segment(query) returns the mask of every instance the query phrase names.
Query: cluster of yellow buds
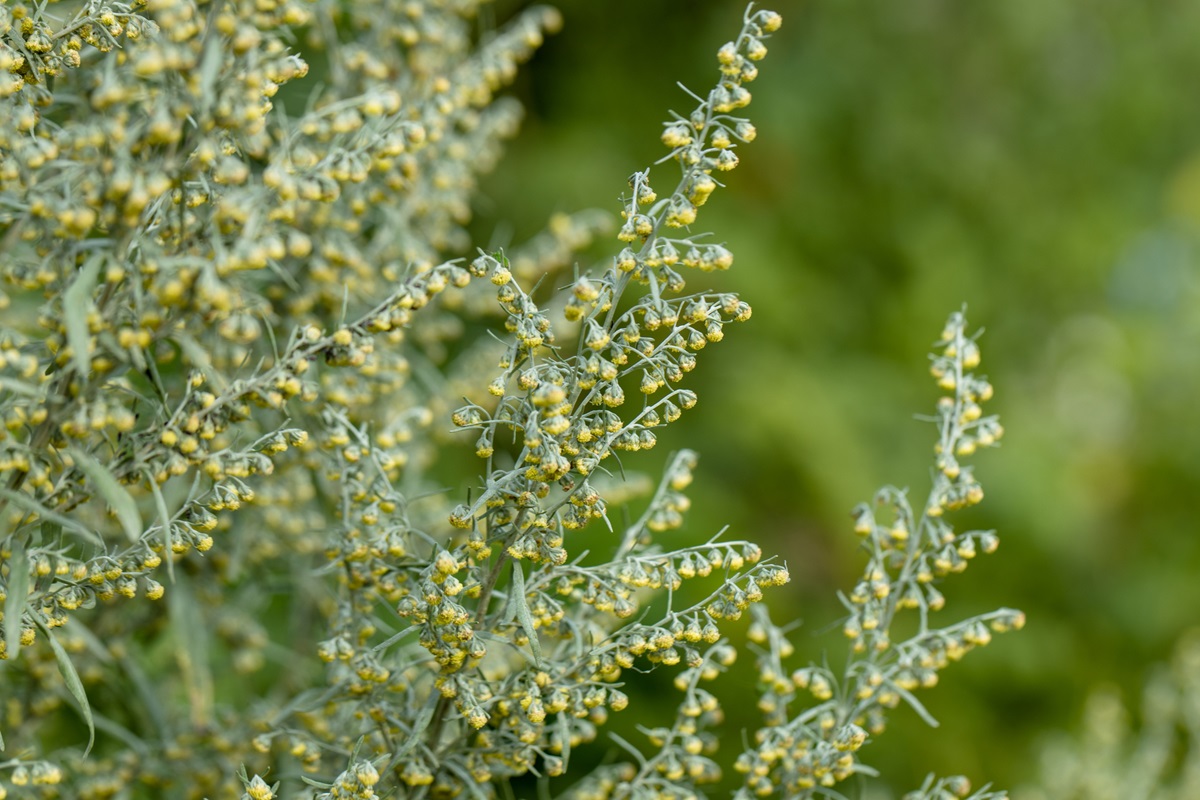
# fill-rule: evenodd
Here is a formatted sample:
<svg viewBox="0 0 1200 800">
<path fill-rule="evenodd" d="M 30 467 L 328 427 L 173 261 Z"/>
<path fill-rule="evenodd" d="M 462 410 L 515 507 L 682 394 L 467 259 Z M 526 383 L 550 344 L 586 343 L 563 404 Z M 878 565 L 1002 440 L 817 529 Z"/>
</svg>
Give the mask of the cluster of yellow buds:
<svg viewBox="0 0 1200 800">
<path fill-rule="evenodd" d="M 734 138 L 746 143 L 754 138 L 753 125 L 730 114 L 750 102 L 743 85 L 757 74 L 752 62 L 766 52 L 761 41 L 780 25 L 778 14 L 749 10 L 732 57 L 722 49 L 718 85 L 685 123 L 688 142 L 673 153 L 685 176 L 675 194 L 659 199 L 645 171 L 634 174 L 618 237 L 622 249 L 606 270 L 580 271 L 568 292 L 563 314 L 579 333 L 555 326 L 515 257 L 483 252 L 466 267 L 473 276 L 491 278 L 510 339 L 485 398 L 471 400 L 449 413 L 454 426 L 473 433 L 475 453 L 487 463 L 484 485 L 449 514 L 450 527 L 461 532 L 451 548 L 464 592 L 452 598 L 411 580 L 397 605 L 400 615 L 420 627 L 417 642 L 440 668 L 435 683 L 444 700 L 432 708 L 427 743 L 453 737 L 445 731 L 471 729 L 481 761 L 446 750 L 399 759 L 410 785 L 456 786 L 455 774 L 519 775 L 536 767 L 552 777 L 566 769 L 571 746 L 591 739 L 609 710 L 621 710 L 629 700 L 615 682 L 639 660 L 650 666 L 679 666 L 709 678 L 718 672 L 703 665 L 734 652 L 723 645 L 703 654 L 720 636 L 719 622 L 736 619 L 789 574 L 751 542 L 714 540 L 664 553 L 655 545 L 655 535 L 679 527 L 691 503 L 685 494 L 697 456 L 685 450 L 671 460 L 645 511 L 615 539 L 610 560 L 588 564 L 573 560 L 583 527 L 613 526 L 610 511 L 620 502 L 605 474 L 620 455 L 654 448 L 659 428 L 675 422 L 698 402 L 695 392 L 681 385 L 707 344 L 722 341 L 727 324 L 749 319 L 751 307 L 731 292 L 683 293 L 685 281 L 677 269 L 724 270 L 734 261 L 728 248 L 696 236 L 663 232 L 695 223 L 698 209 L 718 185 L 712 173 L 736 166 Z M 688 785 L 710 781 L 720 772 L 698 745 L 697 716 L 717 714 L 712 696 L 693 687 L 682 710 L 683 739 L 655 742 L 663 748 L 651 781 L 668 796 Z M 726 576 L 705 598 L 672 606 L 656 620 L 632 620 L 656 594 L 676 592 L 685 580 L 710 577 Z M 470 631 L 467 647 L 478 647 L 481 656 L 445 662 L 452 650 L 430 625 L 436 614 L 455 618 L 460 607 L 468 610 Z M 623 797 L 640 778 L 604 769 L 584 785 Z M 496 640 L 509 640 L 519 652 L 493 647 Z"/>
</svg>

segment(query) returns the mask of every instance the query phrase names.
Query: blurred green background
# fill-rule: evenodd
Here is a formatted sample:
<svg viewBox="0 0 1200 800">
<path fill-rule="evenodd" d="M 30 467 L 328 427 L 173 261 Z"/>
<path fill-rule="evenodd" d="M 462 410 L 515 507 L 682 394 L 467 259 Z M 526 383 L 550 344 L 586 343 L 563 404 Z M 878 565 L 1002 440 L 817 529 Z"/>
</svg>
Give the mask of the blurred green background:
<svg viewBox="0 0 1200 800">
<path fill-rule="evenodd" d="M 772 597 L 776 620 L 804 619 L 795 641 L 804 659 L 842 650 L 833 591 L 847 587 L 862 567 L 847 511 L 887 482 L 924 496 L 931 462 L 932 428 L 913 419 L 937 397 L 924 356 L 948 313 L 966 303 L 972 326 L 985 328 L 983 368 L 998 390 L 989 410 L 1000 414 L 1008 432 L 1002 447 L 974 459 L 988 499 L 959 525 L 998 529 L 1002 549 L 946 584 L 947 621 L 1005 604 L 1026 610 L 1030 624 L 951 667 L 922 699 L 943 726 L 932 730 L 906 709 L 864 754 L 896 792 L 915 787 L 929 770 L 1014 788 L 1036 779 L 1038 743 L 1045 731 L 1075 727 L 1088 689 L 1113 682 L 1135 701 L 1148 666 L 1164 659 L 1200 609 L 1200 546 L 1192 515 L 1200 490 L 1200 296 L 1196 228 L 1200 220 L 1200 2 L 1179 0 L 808 0 L 778 4 L 785 26 L 771 41 L 748 112 L 760 133 L 698 220 L 736 254 L 736 264 L 719 282 L 752 302 L 756 315 L 703 358 L 691 381 L 702 402 L 654 455 L 685 445 L 702 453 L 689 535 L 704 538 L 724 525 L 787 559 L 794 581 Z M 478 244 L 534 234 L 552 212 L 616 206 L 627 176 L 664 154 L 657 137 L 667 110 L 693 107 L 674 81 L 705 92 L 715 77 L 714 51 L 739 28 L 739 1 L 559 2 L 566 25 L 524 70 L 514 90 L 529 110 L 522 133 L 484 187 L 474 227 Z M 731 702 L 730 758 L 739 727 L 754 724 Z M 524 4 L 501 1 L 493 11 L 500 22 Z"/>
</svg>

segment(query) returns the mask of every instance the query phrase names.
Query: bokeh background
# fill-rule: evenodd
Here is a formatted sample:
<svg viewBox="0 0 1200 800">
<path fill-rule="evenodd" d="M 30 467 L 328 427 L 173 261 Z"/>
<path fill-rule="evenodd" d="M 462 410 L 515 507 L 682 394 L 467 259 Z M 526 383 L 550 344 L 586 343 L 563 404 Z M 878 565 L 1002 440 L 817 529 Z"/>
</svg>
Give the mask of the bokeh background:
<svg viewBox="0 0 1200 800">
<path fill-rule="evenodd" d="M 975 458 L 987 501 L 960 524 L 999 530 L 1001 549 L 946 585 L 948 619 L 1008 604 L 1026 610 L 1029 624 L 945 671 L 941 685 L 921 697 L 942 725 L 932 730 L 906 709 L 864 756 L 885 774 L 873 794 L 915 788 L 929 770 L 1015 788 L 1038 780 L 1040 744 L 1048 731 L 1075 728 L 1089 689 L 1113 684 L 1135 703 L 1148 668 L 1163 660 L 1200 611 L 1200 419 L 1200 295 L 1196 227 L 1200 220 L 1200 3 L 1184 0 L 792 0 L 772 6 L 785 15 L 747 109 L 760 134 L 700 216 L 700 229 L 715 231 L 737 257 L 733 270 L 719 281 L 752 302 L 756 315 L 705 356 L 692 378 L 702 404 L 655 453 L 686 445 L 702 453 L 687 536 L 707 536 L 724 526 L 786 557 L 794 582 L 773 596 L 775 618 L 804 620 L 795 641 L 804 659 L 842 651 L 834 592 L 851 584 L 862 564 L 847 512 L 884 482 L 926 490 L 933 430 L 913 418 L 936 398 L 925 355 L 948 313 L 966 304 L 972 325 L 984 328 L 983 367 L 998 390 L 991 407 L 1008 429 L 1002 447 Z M 521 135 L 484 186 L 473 225 L 478 243 L 516 241 L 539 230 L 552 212 L 594 207 L 615 210 L 627 176 L 664 154 L 657 137 L 667 110 L 692 108 L 675 81 L 706 92 L 714 77 L 714 52 L 738 27 L 743 6 L 734 0 L 564 0 L 564 30 L 546 44 L 513 88 L 529 110 Z M 734 712 L 751 707 L 747 684 L 725 686 L 733 731 L 754 721 Z M 636 698 L 642 722 L 664 717 L 652 685 Z M 499 24 L 524 3 L 502 0 L 493 9 Z"/>
</svg>

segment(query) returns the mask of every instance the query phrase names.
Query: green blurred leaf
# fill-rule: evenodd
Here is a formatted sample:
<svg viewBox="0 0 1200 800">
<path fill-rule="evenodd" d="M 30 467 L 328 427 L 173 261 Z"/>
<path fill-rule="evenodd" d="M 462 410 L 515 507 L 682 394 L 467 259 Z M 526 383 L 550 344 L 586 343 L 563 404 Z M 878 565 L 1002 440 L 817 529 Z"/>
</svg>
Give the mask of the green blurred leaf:
<svg viewBox="0 0 1200 800">
<path fill-rule="evenodd" d="M 30 566 L 28 554 L 23 541 L 17 540 L 12 547 L 12 554 L 9 560 L 9 570 L 7 592 L 4 608 L 4 634 L 7 651 L 7 657 L 10 661 L 16 659 L 20 649 L 21 620 L 26 609 L 30 582 Z"/>
<path fill-rule="evenodd" d="M 36 386 L 24 382 L 8 376 L 4 376 L 0 381 L 0 392 L 6 391 L 32 398 L 38 398 L 41 394 Z"/>
<path fill-rule="evenodd" d="M 479 781 L 472 776 L 465 768 L 458 764 L 450 761 L 445 762 L 445 768 L 452 772 L 460 779 L 470 795 L 476 800 L 489 800 L 490 795 L 484 793 L 480 786 Z"/>
<path fill-rule="evenodd" d="M 936 728 L 939 727 L 939 723 L 918 699 L 910 692 L 897 686 L 895 690 L 902 698 L 917 714 L 928 726 Z"/>
<path fill-rule="evenodd" d="M 103 465 L 79 448 L 71 447 L 68 449 L 78 467 L 87 475 L 106 502 L 115 510 L 125 532 L 131 542 L 136 543 L 140 538 L 144 530 L 142 519 L 135 500 L 129 493 Z"/>
<path fill-rule="evenodd" d="M 435 710 L 440 699 L 440 695 L 433 693 L 428 699 L 417 718 L 413 723 L 411 736 L 400 749 L 393 758 L 393 762 L 403 757 L 415 747 L 430 724 Z"/>
<path fill-rule="evenodd" d="M 94 532 L 66 516 L 53 511 L 43 506 L 31 497 L 21 492 L 0 487 L 0 497 L 18 507 L 45 520 L 53 522 L 93 544 L 99 547 L 103 546 L 103 540 Z"/>
<path fill-rule="evenodd" d="M 525 633 L 529 639 L 534 658 L 535 665 L 541 668 L 542 664 L 540 642 L 525 595 L 525 582 L 522 568 L 519 560 L 513 559 L 513 587 L 512 598 L 518 619 Z"/>
<path fill-rule="evenodd" d="M 172 531 L 171 516 L 165 502 L 165 499 L 159 486 L 152 476 L 146 476 L 150 485 L 163 534 L 163 545 L 169 580 L 174 583 L 174 574 L 172 552 Z"/>
<path fill-rule="evenodd" d="M 277 726 L 297 711 L 310 711 L 323 705 L 338 692 L 338 687 L 335 685 L 322 688 L 314 687 L 301 691 L 287 703 L 274 712 L 271 721 L 271 726 Z"/>
<path fill-rule="evenodd" d="M 176 655 L 187 691 L 194 723 L 200 725 L 210 724 L 213 718 L 214 696 L 214 684 L 208 661 L 208 632 L 200 612 L 200 606 L 183 575 L 178 575 L 172 590 L 167 593 L 170 618 L 176 635 Z"/>
<path fill-rule="evenodd" d="M 79 704 L 89 731 L 89 739 L 84 754 L 85 758 L 92 748 L 95 738 L 95 723 L 87 696 L 77 672 L 66 651 L 58 641 L 49 627 L 35 615 L 34 622 L 46 637 L 54 653 L 59 669 L 70 692 Z"/>
<path fill-rule="evenodd" d="M 126 653 L 120 657 L 120 664 L 133 686 L 146 710 L 147 715 L 161 737 L 166 737 L 169 732 L 167 711 L 160 701 L 153 684 L 148 678 L 140 664 Z"/>
<path fill-rule="evenodd" d="M 72 360 L 81 380 L 86 380 L 90 369 L 88 315 L 91 305 L 91 295 L 96 285 L 96 281 L 103 258 L 102 254 L 96 253 L 87 260 L 71 285 L 63 295 L 65 323 L 67 339 L 72 351 Z"/>
<path fill-rule="evenodd" d="M 32 543 L 36 545 L 40 545 L 44 543 L 60 543 L 63 530 L 63 526 L 53 520 L 43 519 L 38 530 L 39 535 L 35 537 Z"/>
</svg>

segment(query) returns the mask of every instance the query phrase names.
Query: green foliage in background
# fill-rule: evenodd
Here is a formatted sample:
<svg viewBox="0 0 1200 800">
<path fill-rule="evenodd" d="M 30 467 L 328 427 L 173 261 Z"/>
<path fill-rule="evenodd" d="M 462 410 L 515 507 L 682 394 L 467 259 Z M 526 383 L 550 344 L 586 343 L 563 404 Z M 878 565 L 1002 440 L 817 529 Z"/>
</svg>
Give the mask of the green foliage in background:
<svg viewBox="0 0 1200 800">
<path fill-rule="evenodd" d="M 1169 666 L 1157 667 L 1146 684 L 1134 717 L 1113 686 L 1099 688 L 1088 697 L 1082 734 L 1076 738 L 1058 735 L 1046 744 L 1040 757 L 1039 785 L 1027 787 L 1015 795 L 1023 800 L 1081 800 L 1095 798 L 1146 798 L 1150 800 L 1171 800 L 1195 797 L 1200 789 L 1200 634 L 1194 628 L 1183 635 Z"/>
</svg>

